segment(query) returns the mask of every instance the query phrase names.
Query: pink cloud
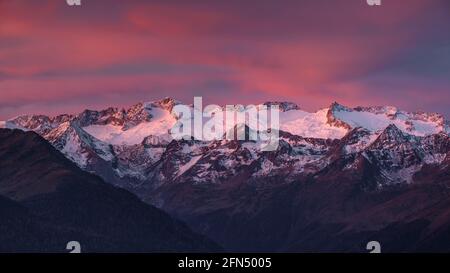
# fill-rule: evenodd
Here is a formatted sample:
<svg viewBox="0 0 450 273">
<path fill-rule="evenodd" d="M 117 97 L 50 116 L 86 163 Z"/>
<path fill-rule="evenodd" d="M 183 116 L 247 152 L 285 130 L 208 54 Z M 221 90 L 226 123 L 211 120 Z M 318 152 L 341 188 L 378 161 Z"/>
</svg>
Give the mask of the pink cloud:
<svg viewBox="0 0 450 273">
<path fill-rule="evenodd" d="M 436 46 L 440 46 L 439 24 L 450 20 L 445 15 L 437 16 L 446 2 L 438 0 L 426 1 L 416 0 L 407 2 L 392 0 L 379 9 L 370 8 L 357 0 L 347 1 L 344 7 L 329 1 L 259 1 L 258 6 L 251 1 L 220 1 L 207 5 L 202 1 L 193 1 L 188 4 L 183 1 L 117 1 L 110 5 L 94 0 L 87 2 L 81 9 L 71 9 L 59 0 L 33 2 L 17 0 L 0 2 L 0 108 L 0 119 L 31 111 L 54 113 L 70 106 L 70 110 L 82 110 L 88 106 L 101 107 L 111 104 L 120 105 L 151 97 L 173 96 L 187 101 L 194 94 L 203 94 L 219 103 L 235 100 L 252 100 L 283 99 L 292 100 L 311 110 L 325 106 L 335 100 L 349 104 L 399 104 L 413 108 L 402 101 L 409 91 L 418 99 L 425 91 L 409 88 L 413 86 L 403 79 L 396 82 L 404 87 L 395 90 L 384 85 L 381 94 L 391 94 L 386 100 L 367 79 L 395 68 L 410 49 L 426 53 L 427 47 L 421 48 L 424 37 L 437 40 Z M 428 87 L 438 94 L 448 90 L 448 82 L 439 77 L 435 82 L 427 80 Z M 448 96 L 442 95 L 440 101 L 423 101 L 425 109 L 442 108 L 442 99 L 448 104 Z M 409 76 L 416 86 L 420 79 Z"/>
</svg>

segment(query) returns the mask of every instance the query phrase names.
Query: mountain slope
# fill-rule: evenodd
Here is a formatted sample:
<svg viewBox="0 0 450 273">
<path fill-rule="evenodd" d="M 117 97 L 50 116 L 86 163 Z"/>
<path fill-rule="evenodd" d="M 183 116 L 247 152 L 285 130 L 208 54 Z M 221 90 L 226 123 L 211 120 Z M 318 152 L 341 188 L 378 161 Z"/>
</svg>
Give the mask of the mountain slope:
<svg viewBox="0 0 450 273">
<path fill-rule="evenodd" d="M 227 248 L 236 251 L 341 252 L 366 252 L 365 243 L 374 240 L 381 242 L 384 252 L 450 252 L 450 179 L 449 156 L 441 163 L 424 164 L 413 177 L 413 183 L 384 184 L 380 189 L 378 177 L 383 171 L 383 166 L 362 156 L 352 156 L 348 157 L 341 156 L 321 171 L 307 176 L 297 177 L 291 182 L 286 181 L 285 175 L 263 176 L 252 182 L 243 174 L 235 176 L 220 184 L 211 185 L 187 183 L 166 184 L 159 188 L 154 198 L 160 201 L 161 207 L 167 211 L 182 218 L 196 230 L 213 238 Z M 344 168 L 353 157 L 358 159 L 352 168 Z M 351 138 L 345 138 L 342 143 L 335 143 L 336 147 L 344 147 Z M 450 141 L 446 137 L 444 146 L 448 154 Z M 190 196 L 189 200 L 182 196 Z"/>
<path fill-rule="evenodd" d="M 209 142 L 196 140 L 171 140 L 167 132 L 176 119 L 169 111 L 178 103 L 170 98 L 158 102 L 140 103 L 128 109 L 109 108 L 101 111 L 87 111 L 75 116 L 64 115 L 54 118 L 46 118 L 42 116 L 21 117 L 5 122 L 4 126 L 36 131 L 83 169 L 100 176 L 110 183 L 133 192 L 143 201 L 161 208 L 183 220 L 200 233 L 206 234 L 230 250 L 249 251 L 366 251 L 361 244 L 373 236 L 383 239 L 390 251 L 445 250 L 445 236 L 447 221 L 446 203 L 449 174 L 450 146 L 448 124 L 442 115 L 431 113 L 411 113 L 387 106 L 350 108 L 337 103 L 313 113 L 306 112 L 293 103 L 268 102 L 264 105 L 277 104 L 280 108 L 279 147 L 274 151 L 261 151 L 259 142 L 250 140 L 218 140 Z M 397 231 L 403 232 L 411 238 L 395 236 Z M 255 128 L 243 127 L 249 132 Z"/>
<path fill-rule="evenodd" d="M 63 250 L 68 240 L 79 240 L 85 251 L 113 251 L 128 252 L 157 251 L 218 251 L 218 247 L 207 239 L 190 231 L 184 224 L 174 219 L 162 211 L 144 203 L 132 194 L 104 183 L 99 177 L 82 171 L 37 134 L 18 130 L 0 129 L 0 195 L 11 199 L 16 202 L 2 200 L 2 214 L 12 215 L 18 222 L 8 221 L 9 225 L 0 224 L 6 231 L 25 229 L 27 223 L 23 223 L 24 219 L 37 219 L 30 225 L 37 225 L 35 232 L 42 236 L 36 238 L 35 243 L 28 247 L 19 240 L 5 251 L 46 251 L 57 252 Z M 53 230 L 58 230 L 54 237 L 43 236 Z M 21 214 L 12 213 L 12 210 L 20 211 Z M 11 208 L 5 209 L 5 204 Z"/>
<path fill-rule="evenodd" d="M 142 187 L 154 188 L 161 184 L 174 180 L 183 181 L 183 177 L 190 177 L 197 183 L 215 183 L 219 180 L 226 180 L 237 172 L 233 166 L 242 166 L 255 177 L 276 172 L 288 174 L 290 178 L 319 170 L 325 167 L 335 159 L 325 156 L 333 147 L 331 142 L 343 138 L 357 128 L 361 128 L 366 133 L 355 138 L 353 144 L 346 145 L 346 152 L 339 155 L 349 157 L 359 154 L 363 149 L 370 150 L 362 156 L 382 155 L 368 147 L 388 128 L 396 128 L 408 137 L 407 143 L 412 142 L 410 150 L 417 153 L 421 149 L 412 149 L 431 136 L 439 134 L 448 135 L 446 122 L 442 115 L 431 113 L 409 113 L 390 106 L 376 107 L 361 107 L 351 108 L 335 103 L 314 113 L 303 111 L 296 104 L 285 102 L 267 102 L 263 104 L 267 106 L 276 104 L 280 107 L 281 145 L 288 154 L 278 151 L 277 160 L 269 160 L 265 153 L 261 153 L 257 143 L 251 142 L 199 142 L 195 145 L 171 144 L 172 140 L 168 132 L 178 119 L 170 112 L 174 106 L 181 103 L 173 99 L 167 98 L 160 101 L 139 103 L 127 109 L 110 108 L 99 111 L 86 110 L 77 115 L 62 115 L 52 118 L 40 115 L 18 117 L 5 122 L 4 127 L 32 130 L 40 134 L 82 169 L 99 175 L 112 184 L 140 193 Z M 427 159 L 423 153 L 417 155 L 416 165 L 407 164 L 399 166 L 393 173 L 386 173 L 379 177 L 395 181 L 403 176 L 402 172 L 411 177 L 425 161 L 442 159 L 442 155 L 430 155 Z M 184 145 L 180 151 L 168 148 Z"/>
</svg>

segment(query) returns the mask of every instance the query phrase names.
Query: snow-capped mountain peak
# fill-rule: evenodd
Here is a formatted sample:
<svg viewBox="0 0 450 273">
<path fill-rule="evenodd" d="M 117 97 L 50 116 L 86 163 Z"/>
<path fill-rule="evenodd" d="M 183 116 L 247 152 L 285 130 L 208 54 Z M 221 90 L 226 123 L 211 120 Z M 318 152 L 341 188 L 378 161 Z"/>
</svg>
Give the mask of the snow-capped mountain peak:
<svg viewBox="0 0 450 273">
<path fill-rule="evenodd" d="M 383 130 L 389 126 L 394 125 L 402 131 L 417 136 L 424 136 L 438 133 L 445 130 L 444 123 L 444 119 L 442 115 L 431 113 L 412 113 L 398 110 L 397 108 L 388 106 L 378 107 L 363 107 L 349 108 L 333 104 L 329 111 L 327 116 L 330 123 L 337 126 L 341 126 L 345 128 L 355 128 L 360 127 L 365 128 L 373 132 L 378 132 Z"/>
<path fill-rule="evenodd" d="M 171 111 L 179 102 L 169 97 L 159 101 L 139 103 L 125 109 L 111 107 L 104 110 L 86 110 L 77 115 L 61 115 L 53 118 L 40 115 L 19 117 L 0 123 L 4 127 L 35 131 L 46 139 L 70 159 L 84 169 L 94 172 L 119 185 L 134 189 L 146 181 L 152 181 L 154 187 L 169 181 L 203 183 L 220 183 L 238 175 L 248 175 L 248 181 L 262 177 L 281 176 L 290 181 L 301 175 L 313 174 L 337 163 L 340 171 L 353 170 L 365 162 L 373 169 L 383 173 L 373 179 L 379 179 L 380 186 L 405 181 L 411 182 L 414 174 L 425 164 L 445 162 L 449 147 L 448 124 L 441 115 L 430 113 L 409 113 L 390 106 L 349 108 L 336 102 L 315 112 L 307 112 L 290 102 L 268 102 L 263 105 L 269 106 L 275 104 L 280 107 L 280 145 L 276 151 L 262 153 L 256 141 L 239 141 L 227 140 L 207 142 L 196 140 L 177 141 L 172 139 L 169 132 L 178 121 Z M 247 138 L 252 131 L 246 126 L 238 125 L 232 129 L 244 128 Z"/>
<path fill-rule="evenodd" d="M 389 125 L 393 124 L 402 131 L 411 135 L 424 136 L 449 131 L 449 126 L 442 115 L 422 112 L 412 113 L 402 111 L 393 106 L 370 107 L 360 107 L 350 108 L 335 102 L 328 107 L 314 112 L 308 112 L 300 109 L 295 103 L 287 102 L 267 102 L 263 104 L 267 106 L 277 104 L 280 108 L 280 129 L 295 135 L 312 138 L 335 139 L 341 139 L 352 129 L 361 127 L 379 135 Z M 63 122 L 77 120 L 80 127 L 93 136 L 107 143 L 116 145 L 120 144 L 131 145 L 141 143 L 146 137 L 151 135 L 168 138 L 168 132 L 176 122 L 176 118 L 170 113 L 174 106 L 181 103 L 172 98 L 165 98 L 161 100 L 136 104 L 126 109 L 112 107 L 102 110 L 86 110 L 77 115 L 61 115 L 53 118 L 41 115 L 21 116 L 5 122 L 3 127 L 13 127 L 35 131 L 41 134 L 46 134 Z"/>
<path fill-rule="evenodd" d="M 158 107 L 160 108 L 168 111 L 171 112 L 174 106 L 180 104 L 181 104 L 181 102 L 169 97 L 167 97 L 159 101 L 154 101 L 145 103 L 146 106 L 154 107 Z"/>
</svg>

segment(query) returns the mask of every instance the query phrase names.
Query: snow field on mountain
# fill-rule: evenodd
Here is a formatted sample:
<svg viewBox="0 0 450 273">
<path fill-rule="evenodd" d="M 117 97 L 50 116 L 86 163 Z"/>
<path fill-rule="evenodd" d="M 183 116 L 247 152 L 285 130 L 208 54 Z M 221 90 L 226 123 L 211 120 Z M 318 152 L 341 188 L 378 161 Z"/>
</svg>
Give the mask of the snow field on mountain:
<svg viewBox="0 0 450 273">
<path fill-rule="evenodd" d="M 153 108 L 150 112 L 152 118 L 150 122 L 143 122 L 127 130 L 123 130 L 122 126 L 112 125 L 90 125 L 83 128 L 89 134 L 102 141 L 115 145 L 133 145 L 141 143 L 145 137 L 152 135 L 167 135 L 168 131 L 172 128 L 176 121 L 174 117 L 166 110 L 158 108 Z"/>
<path fill-rule="evenodd" d="M 349 111 L 338 111 L 334 112 L 334 116 L 340 120 L 342 120 L 353 128 L 360 127 L 367 129 L 373 132 L 376 132 L 384 129 L 391 124 L 393 124 L 397 127 L 404 132 L 418 136 L 423 136 L 438 133 L 440 130 L 436 123 L 418 120 L 413 120 L 402 114 L 397 116 L 395 119 L 391 119 L 385 114 L 377 114 L 369 112 Z M 407 124 L 411 122 L 412 126 Z"/>
<path fill-rule="evenodd" d="M 336 139 L 340 139 L 346 134 L 348 130 L 344 128 L 335 127 L 327 124 L 327 115 L 328 109 L 326 108 L 313 113 L 306 112 L 301 110 L 293 110 L 285 112 L 280 112 L 280 129 L 288 132 L 292 134 L 301 136 L 309 138 Z"/>
</svg>

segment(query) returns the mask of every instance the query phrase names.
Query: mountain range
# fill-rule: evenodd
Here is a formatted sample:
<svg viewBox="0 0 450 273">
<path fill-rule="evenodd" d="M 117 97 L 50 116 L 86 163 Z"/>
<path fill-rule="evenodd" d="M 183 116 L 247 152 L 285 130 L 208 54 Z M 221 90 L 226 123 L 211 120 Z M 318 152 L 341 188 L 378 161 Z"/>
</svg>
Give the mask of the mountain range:
<svg viewBox="0 0 450 273">
<path fill-rule="evenodd" d="M 335 102 L 326 108 L 311 113 L 290 102 L 266 102 L 265 105 L 277 104 L 280 108 L 280 141 L 276 151 L 261 151 L 257 142 L 248 140 L 219 140 L 207 142 L 193 138 L 189 140 L 172 140 L 169 131 L 179 118 L 170 112 L 179 102 L 169 97 L 159 101 L 139 103 L 127 109 L 111 108 L 99 111 L 87 110 L 75 115 L 68 114 L 52 117 L 41 115 L 20 116 L 0 123 L 3 134 L 18 134 L 8 138 L 14 141 L 21 132 L 34 131 L 72 162 L 70 167 L 82 171 L 84 176 L 100 177 L 117 191 L 117 187 L 135 194 L 142 202 L 141 206 L 154 206 L 187 223 L 191 229 L 212 239 L 229 251 L 278 251 L 283 252 L 366 251 L 365 244 L 372 240 L 380 241 L 384 250 L 396 252 L 423 251 L 450 251 L 450 158 L 449 123 L 438 113 L 408 112 L 390 106 L 350 108 Z M 11 199 L 3 201 L 18 208 L 27 205 L 13 203 L 27 198 L 27 191 L 34 193 L 53 187 L 51 178 L 34 183 L 12 186 L 6 182 L 0 194 Z M 14 161 L 7 158 L 1 169 L 9 170 Z M 39 158 L 30 158 L 30 167 L 21 169 L 33 169 L 33 161 L 41 162 Z M 54 212 L 48 207 L 42 210 L 63 216 L 66 212 Z M 13 173 L 6 181 L 21 175 Z M 126 209 L 117 202 L 118 211 Z"/>
<path fill-rule="evenodd" d="M 219 251 L 221 248 L 207 238 L 193 232 L 184 224 L 158 209 L 139 200 L 135 195 L 106 183 L 99 177 L 81 170 L 45 140 L 34 132 L 24 132 L 20 130 L 0 129 L 0 252 L 69 252 L 65 249 L 68 242 L 79 241 L 82 252 L 180 252 Z"/>
</svg>

